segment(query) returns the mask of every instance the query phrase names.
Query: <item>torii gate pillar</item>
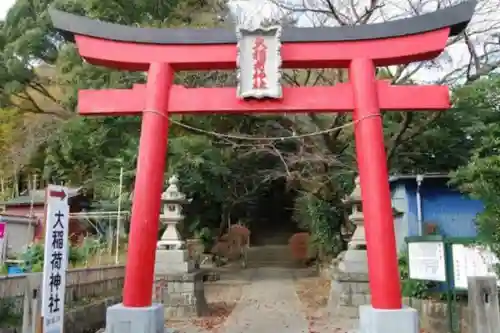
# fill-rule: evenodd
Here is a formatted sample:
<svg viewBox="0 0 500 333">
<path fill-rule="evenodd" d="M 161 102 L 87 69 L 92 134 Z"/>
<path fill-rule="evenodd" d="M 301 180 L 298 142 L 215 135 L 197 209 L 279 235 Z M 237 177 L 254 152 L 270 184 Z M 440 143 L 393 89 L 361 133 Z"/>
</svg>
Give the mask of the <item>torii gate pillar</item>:
<svg viewBox="0 0 500 333">
<path fill-rule="evenodd" d="M 448 89 L 442 86 L 393 86 L 386 82 L 376 80 L 375 66 L 388 66 L 432 59 L 442 53 L 449 36 L 460 34 L 471 19 L 476 3 L 472 0 L 456 6 L 413 18 L 368 26 L 325 28 L 261 28 L 251 31 L 246 42 L 240 43 L 242 36 L 223 29 L 205 29 L 201 30 L 134 28 L 96 21 L 55 10 L 50 13 L 55 26 L 63 35 L 76 42 L 81 56 L 92 64 L 127 70 L 149 72 L 147 85 L 136 85 L 132 89 L 116 90 L 82 90 L 79 94 L 79 113 L 85 115 L 143 115 L 125 281 L 123 304 L 110 307 L 107 313 L 107 333 L 158 333 L 164 330 L 163 306 L 152 304 L 155 255 L 168 134 L 168 115 L 174 113 L 258 113 L 353 112 L 357 161 L 360 177 L 367 246 L 369 277 L 372 304 L 360 308 L 360 329 L 362 333 L 419 333 L 418 314 L 414 309 L 402 307 L 396 248 L 381 115 L 381 111 L 431 111 L 446 110 L 450 105 Z M 280 88 L 279 77 L 281 63 L 283 68 L 348 68 L 350 82 L 329 87 Z M 235 69 L 238 64 L 240 83 L 238 88 L 207 88 L 189 89 L 173 85 L 173 71 L 191 70 Z M 248 100 L 240 98 L 253 97 L 258 99 Z"/>
</svg>

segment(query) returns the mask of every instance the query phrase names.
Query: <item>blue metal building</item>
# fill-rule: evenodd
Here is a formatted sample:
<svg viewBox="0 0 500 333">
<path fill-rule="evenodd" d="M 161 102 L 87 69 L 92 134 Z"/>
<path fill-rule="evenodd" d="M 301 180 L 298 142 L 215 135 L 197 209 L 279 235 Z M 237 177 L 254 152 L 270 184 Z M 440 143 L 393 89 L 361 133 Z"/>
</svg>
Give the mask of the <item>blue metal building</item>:
<svg viewBox="0 0 500 333">
<path fill-rule="evenodd" d="M 450 237 L 476 237 L 475 216 L 483 210 L 482 202 L 470 198 L 448 184 L 449 176 L 445 174 L 428 174 L 424 175 L 402 175 L 389 177 L 393 205 L 395 209 L 402 213 L 395 221 L 395 230 L 398 249 L 402 250 L 405 245 L 404 237 L 409 236 L 425 235 L 428 225 L 435 225 L 439 234 Z"/>
</svg>

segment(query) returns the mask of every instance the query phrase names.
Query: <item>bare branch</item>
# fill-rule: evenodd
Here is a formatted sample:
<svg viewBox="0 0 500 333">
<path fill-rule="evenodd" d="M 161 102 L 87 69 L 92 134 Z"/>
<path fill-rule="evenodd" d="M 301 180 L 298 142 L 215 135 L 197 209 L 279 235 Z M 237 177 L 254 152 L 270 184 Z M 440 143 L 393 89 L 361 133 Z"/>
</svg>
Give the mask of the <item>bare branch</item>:
<svg viewBox="0 0 500 333">
<path fill-rule="evenodd" d="M 388 144 L 387 153 L 387 160 L 391 160 L 397 148 L 401 142 L 404 134 L 408 129 L 410 126 L 413 117 L 413 113 L 409 112 L 402 112 L 402 115 L 403 119 L 399 124 L 398 130 L 395 133 L 391 138 Z"/>
</svg>

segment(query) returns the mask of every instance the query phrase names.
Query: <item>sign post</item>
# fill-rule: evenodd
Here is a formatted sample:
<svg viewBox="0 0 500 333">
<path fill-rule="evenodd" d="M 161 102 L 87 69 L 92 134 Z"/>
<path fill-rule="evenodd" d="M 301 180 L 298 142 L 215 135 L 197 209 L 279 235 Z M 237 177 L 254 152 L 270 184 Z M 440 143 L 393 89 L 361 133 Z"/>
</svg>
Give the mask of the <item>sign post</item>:
<svg viewBox="0 0 500 333">
<path fill-rule="evenodd" d="M 63 333 L 66 273 L 68 262 L 68 253 L 69 205 L 68 206 L 67 188 L 55 185 L 48 185 L 46 192 L 45 242 L 44 255 L 44 262 L 42 288 L 42 303 L 43 333 Z"/>
<path fill-rule="evenodd" d="M 408 244 L 409 274 L 410 279 L 445 283 L 448 315 L 449 332 L 454 333 L 459 332 L 459 314 L 457 310 L 457 292 L 465 292 L 468 288 L 468 279 L 479 277 L 496 277 L 498 287 L 500 283 L 496 274 L 495 268 L 500 261 L 489 249 L 476 245 L 474 238 L 449 238 L 438 235 L 430 235 L 428 236 L 415 236 L 405 238 Z"/>
</svg>

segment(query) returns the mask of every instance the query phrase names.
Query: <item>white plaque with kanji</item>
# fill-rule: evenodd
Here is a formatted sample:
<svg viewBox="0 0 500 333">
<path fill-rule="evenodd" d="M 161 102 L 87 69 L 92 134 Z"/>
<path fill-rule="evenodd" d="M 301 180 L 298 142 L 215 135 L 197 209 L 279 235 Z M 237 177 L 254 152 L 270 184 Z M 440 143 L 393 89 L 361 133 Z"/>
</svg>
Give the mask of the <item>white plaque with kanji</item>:
<svg viewBox="0 0 500 333">
<path fill-rule="evenodd" d="M 439 281 L 443 282 L 446 281 L 446 272 L 445 259 L 444 242 L 410 242 L 408 245 L 409 269 L 409 278 L 418 280 Z"/>
<path fill-rule="evenodd" d="M 238 27 L 237 31 L 238 43 L 237 67 L 238 69 L 238 86 L 237 93 L 240 98 L 282 98 L 282 89 L 280 81 L 281 77 L 281 64 L 282 60 L 280 51 L 281 47 L 281 26 L 272 26 L 265 28 L 260 28 L 252 30 Z"/>
<path fill-rule="evenodd" d="M 455 288 L 462 289 L 468 289 L 468 277 L 473 276 L 497 276 L 497 285 L 500 285 L 500 281 L 496 272 L 496 265 L 498 265 L 500 261 L 490 250 L 479 246 L 466 246 L 462 244 L 453 244 L 452 247 L 454 284 Z"/>
<path fill-rule="evenodd" d="M 68 264 L 68 250 L 69 208 L 67 195 L 68 191 L 66 187 L 54 185 L 48 185 L 46 193 L 45 245 L 44 256 L 42 302 L 42 310 L 44 333 L 62 333 L 64 324 L 64 310 L 66 279 L 66 272 Z"/>
</svg>

